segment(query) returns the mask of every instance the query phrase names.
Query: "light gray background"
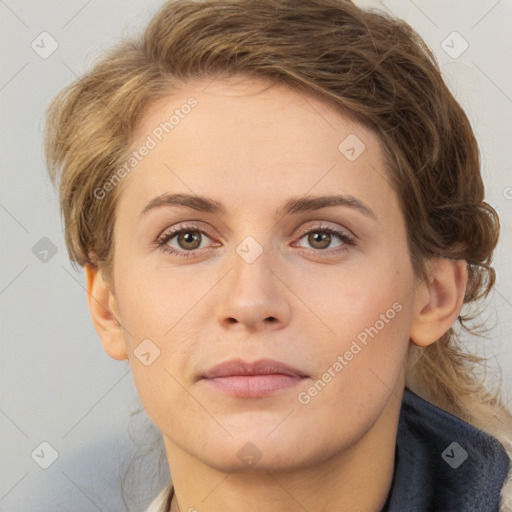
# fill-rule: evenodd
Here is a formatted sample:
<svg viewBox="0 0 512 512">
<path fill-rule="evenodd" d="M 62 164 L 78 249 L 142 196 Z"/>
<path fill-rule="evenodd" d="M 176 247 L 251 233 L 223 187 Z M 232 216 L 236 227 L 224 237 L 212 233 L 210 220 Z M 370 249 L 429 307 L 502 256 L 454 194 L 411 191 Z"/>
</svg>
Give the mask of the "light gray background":
<svg viewBox="0 0 512 512">
<path fill-rule="evenodd" d="M 159 0 L 46 0 L 0 0 L 0 51 L 1 165 L 0 209 L 1 241 L 0 307 L 1 321 L 0 386 L 0 511 L 32 512 L 79 511 L 123 511 L 118 478 L 132 455 L 136 455 L 158 437 L 144 413 L 129 415 L 140 407 L 127 362 L 113 361 L 105 354 L 90 321 L 82 271 L 76 273 L 68 262 L 55 194 L 45 174 L 41 147 L 43 110 L 56 92 L 83 72 L 119 36 L 137 31 L 163 2 Z M 512 4 L 510 0 L 359 0 L 358 5 L 377 7 L 405 19 L 422 35 L 438 57 L 446 81 L 470 117 L 481 147 L 488 200 L 501 216 L 503 232 L 495 260 L 499 278 L 487 312 L 489 326 L 495 326 L 489 341 L 469 340 L 468 347 L 491 358 L 491 363 L 502 367 L 506 400 L 512 398 L 512 352 L 509 334 L 512 330 L 512 165 L 510 160 L 512 101 Z M 158 474 L 154 455 L 150 454 L 141 463 L 141 473 L 131 473 L 138 485 L 131 510 L 141 510 L 168 479 L 167 468 Z M 59 43 L 56 51 L 44 60 L 30 45 L 45 30 Z M 31 249 L 45 236 L 56 246 L 56 254 L 43 263 Z M 457 59 L 447 54 L 441 44 L 453 46 L 452 53 L 462 48 L 463 41 L 452 34 L 456 30 L 470 46 Z M 48 442 L 59 456 L 47 470 L 36 464 L 50 461 L 52 451 L 39 443 Z"/>
</svg>

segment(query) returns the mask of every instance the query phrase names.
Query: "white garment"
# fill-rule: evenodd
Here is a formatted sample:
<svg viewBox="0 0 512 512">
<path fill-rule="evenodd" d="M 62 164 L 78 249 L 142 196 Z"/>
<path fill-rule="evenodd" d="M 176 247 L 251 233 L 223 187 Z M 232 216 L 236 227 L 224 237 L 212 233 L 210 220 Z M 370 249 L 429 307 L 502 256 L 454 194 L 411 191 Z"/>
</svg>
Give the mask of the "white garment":
<svg viewBox="0 0 512 512">
<path fill-rule="evenodd" d="M 168 495 L 170 490 L 170 483 L 164 487 L 164 488 L 151 503 L 145 512 L 162 512 Z"/>
</svg>

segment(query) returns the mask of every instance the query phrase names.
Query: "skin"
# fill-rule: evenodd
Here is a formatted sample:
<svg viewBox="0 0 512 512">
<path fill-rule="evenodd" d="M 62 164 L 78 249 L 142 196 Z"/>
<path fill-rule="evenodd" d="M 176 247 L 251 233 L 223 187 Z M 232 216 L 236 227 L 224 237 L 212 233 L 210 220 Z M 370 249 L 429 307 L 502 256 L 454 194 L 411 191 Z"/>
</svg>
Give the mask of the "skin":
<svg viewBox="0 0 512 512">
<path fill-rule="evenodd" d="M 395 192 L 389 184 L 379 139 L 374 133 L 321 102 L 285 87 L 238 75 L 222 81 L 190 83 L 149 107 L 134 132 L 133 148 L 139 148 L 156 127 L 193 95 L 199 103 L 124 179 L 116 216 L 113 287 L 107 286 L 100 271 L 89 264 L 85 267 L 92 319 L 107 353 L 117 359 L 128 359 L 142 405 L 162 433 L 176 494 L 172 510 L 224 511 L 380 511 L 391 486 L 398 415 L 405 382 L 404 368 L 410 343 L 425 346 L 436 341 L 450 327 L 459 314 L 467 278 L 465 262 L 442 259 L 431 260 L 430 280 L 421 283 L 415 275 L 408 255 L 405 220 Z M 309 377 L 296 386 L 261 398 L 233 398 L 211 388 L 197 376 L 216 364 L 238 356 L 247 362 L 269 357 L 303 370 Z M 356 337 L 396 304 L 401 309 L 306 405 L 298 401 L 299 392 L 306 392 L 349 349 Z M 331 206 L 319 210 L 275 215 L 288 199 L 336 194 L 352 196 L 372 210 L 374 217 L 349 206 Z M 140 214 L 150 201 L 166 192 L 207 196 L 225 204 L 225 215 L 201 212 L 182 206 L 167 205 Z M 187 258 L 166 253 L 154 243 L 169 228 L 185 224 L 201 243 L 195 255 Z M 365 150 L 352 162 L 337 147 L 351 133 L 365 144 Z M 133 354 L 142 340 L 149 338 L 161 353 L 148 367 Z M 235 250 L 250 235 L 263 252 L 250 264 Z M 237 454 L 247 442 L 258 462 L 249 467 Z M 356 242 L 346 243 L 320 229 L 325 226 L 341 230 Z M 191 248 L 176 236 L 166 244 L 183 253 Z"/>
</svg>

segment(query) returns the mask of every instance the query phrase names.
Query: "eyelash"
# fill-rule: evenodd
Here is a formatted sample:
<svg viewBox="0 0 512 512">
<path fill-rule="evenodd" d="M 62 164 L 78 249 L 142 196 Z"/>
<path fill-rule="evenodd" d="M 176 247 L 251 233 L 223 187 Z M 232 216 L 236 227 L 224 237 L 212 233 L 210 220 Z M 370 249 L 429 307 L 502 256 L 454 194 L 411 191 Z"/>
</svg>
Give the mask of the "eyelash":
<svg viewBox="0 0 512 512">
<path fill-rule="evenodd" d="M 197 249 L 189 251 L 178 251 L 169 247 L 168 242 L 176 236 L 183 232 L 198 232 L 210 238 L 206 232 L 196 226 L 190 225 L 181 225 L 177 228 L 172 228 L 161 234 L 155 242 L 159 249 L 165 253 L 180 257 L 186 258 L 195 256 L 201 249 Z M 297 241 L 301 239 L 305 236 L 311 233 L 328 233 L 337 237 L 344 244 L 344 248 L 336 250 L 337 254 L 348 250 L 346 246 L 356 246 L 355 238 L 351 237 L 344 231 L 334 228 L 326 226 L 319 226 L 311 229 L 307 229 L 301 232 Z M 331 255 L 328 249 L 311 249 L 312 251 L 325 252 Z"/>
</svg>

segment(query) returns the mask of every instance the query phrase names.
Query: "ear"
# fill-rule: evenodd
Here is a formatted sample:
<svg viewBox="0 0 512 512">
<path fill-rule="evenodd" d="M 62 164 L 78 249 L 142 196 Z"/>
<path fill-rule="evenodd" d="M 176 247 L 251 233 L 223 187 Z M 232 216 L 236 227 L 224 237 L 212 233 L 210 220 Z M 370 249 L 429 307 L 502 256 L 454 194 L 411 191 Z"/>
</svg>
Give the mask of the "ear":
<svg viewBox="0 0 512 512">
<path fill-rule="evenodd" d="M 85 264 L 84 268 L 86 279 L 87 298 L 92 319 L 95 328 L 101 340 L 105 352 L 111 357 L 118 360 L 128 359 L 127 352 L 118 310 L 114 295 L 105 281 L 101 271 L 96 267 L 90 264 Z"/>
<path fill-rule="evenodd" d="M 449 330 L 459 315 L 463 303 L 468 277 L 466 260 L 456 260 L 440 257 L 431 261 L 432 265 L 429 274 L 428 282 L 422 282 L 415 290 L 414 310 L 411 328 L 410 338 L 413 343 L 419 346 L 425 347 L 433 343 Z"/>
</svg>

